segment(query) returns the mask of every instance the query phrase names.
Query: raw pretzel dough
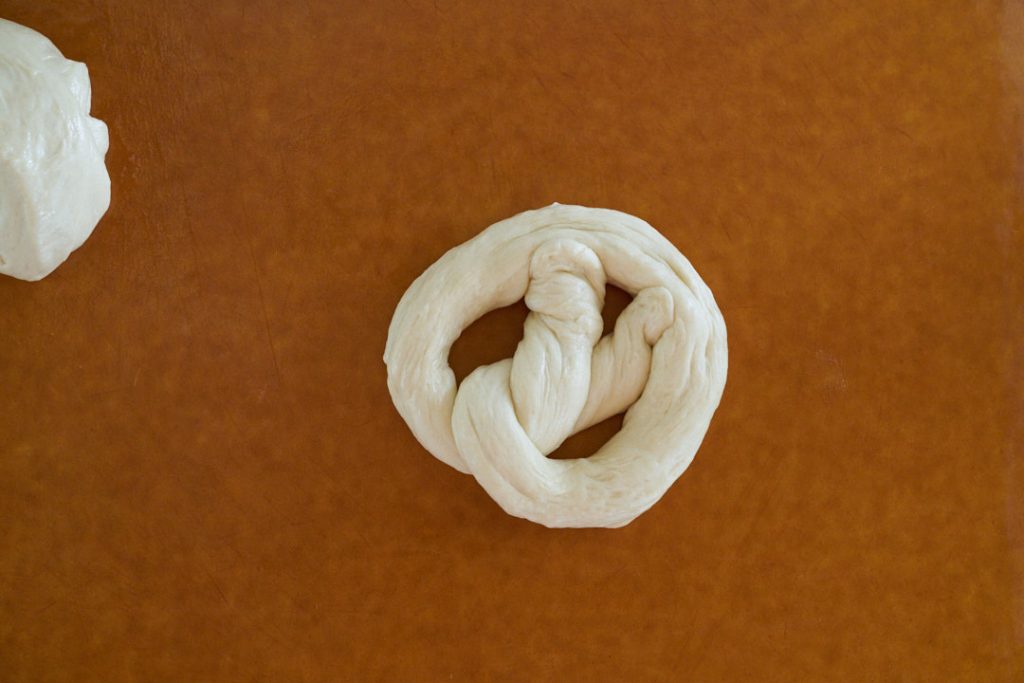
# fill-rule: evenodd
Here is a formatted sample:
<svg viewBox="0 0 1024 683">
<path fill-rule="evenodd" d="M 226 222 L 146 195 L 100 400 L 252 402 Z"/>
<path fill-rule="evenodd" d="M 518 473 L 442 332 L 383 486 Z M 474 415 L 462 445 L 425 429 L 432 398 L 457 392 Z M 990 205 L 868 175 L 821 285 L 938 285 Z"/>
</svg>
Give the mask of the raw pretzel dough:
<svg viewBox="0 0 1024 683">
<path fill-rule="evenodd" d="M 723 392 L 727 370 L 726 327 L 711 292 L 679 250 L 644 221 L 617 211 L 556 204 L 502 221 L 440 258 L 412 284 L 399 303 L 391 323 L 385 354 L 389 388 L 396 407 L 422 445 L 446 464 L 473 476 L 506 512 L 552 527 L 623 527 L 654 504 L 689 465 L 704 436 Z M 466 327 L 490 310 L 511 304 L 524 297 L 530 310 L 515 357 L 476 369 L 458 388 L 447 360 L 451 345 Z M 559 461 L 545 457 L 571 435 L 626 409 L 622 429 L 591 458 Z M 613 334 L 602 338 L 602 310 L 606 280 L 635 296 L 619 318 Z"/>
<path fill-rule="evenodd" d="M 89 116 L 91 92 L 86 65 L 66 59 L 46 37 L 24 26 L 0 19 L 0 273 L 26 280 L 38 280 L 49 274 L 86 240 L 110 204 L 110 183 L 103 160 L 109 144 L 106 124 Z"/>
</svg>

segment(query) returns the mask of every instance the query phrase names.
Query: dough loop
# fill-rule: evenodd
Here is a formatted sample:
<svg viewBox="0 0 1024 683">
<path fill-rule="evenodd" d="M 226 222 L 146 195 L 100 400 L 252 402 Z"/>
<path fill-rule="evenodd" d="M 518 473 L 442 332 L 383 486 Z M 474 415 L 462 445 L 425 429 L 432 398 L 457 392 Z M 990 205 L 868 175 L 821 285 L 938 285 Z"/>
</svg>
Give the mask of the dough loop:
<svg viewBox="0 0 1024 683">
<path fill-rule="evenodd" d="M 624 526 L 654 504 L 692 461 L 721 397 L 727 374 L 726 327 L 711 292 L 679 251 L 645 221 L 617 211 L 555 204 L 501 221 L 439 259 L 410 286 L 394 313 L 384 356 L 393 403 L 421 443 L 437 458 L 474 477 L 506 512 L 552 527 Z M 451 346 L 463 330 L 488 311 L 514 303 L 524 297 L 530 312 L 524 326 L 524 336 L 512 358 L 476 369 L 458 387 L 446 360 Z M 559 461 L 545 457 L 570 436 L 626 409 L 622 429 L 590 458 Z M 601 313 L 607 281 L 635 296 L 615 324 L 614 332 L 603 338 Z"/>
</svg>

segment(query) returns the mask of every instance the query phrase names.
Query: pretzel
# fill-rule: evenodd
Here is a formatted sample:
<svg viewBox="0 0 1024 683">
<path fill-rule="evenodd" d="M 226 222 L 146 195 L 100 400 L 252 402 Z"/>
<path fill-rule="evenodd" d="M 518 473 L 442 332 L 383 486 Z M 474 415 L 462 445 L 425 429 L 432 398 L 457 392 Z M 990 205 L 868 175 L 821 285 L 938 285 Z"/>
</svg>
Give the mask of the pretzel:
<svg viewBox="0 0 1024 683">
<path fill-rule="evenodd" d="M 392 319 L 384 357 L 393 403 L 420 443 L 437 458 L 460 471 L 470 474 L 507 513 L 551 527 L 623 527 L 657 502 L 691 462 L 702 441 L 723 392 L 727 371 L 726 327 L 710 290 L 677 249 L 645 221 L 617 211 L 556 204 L 499 221 L 471 240 L 450 250 L 413 282 L 400 301 Z M 487 312 L 525 298 L 529 310 L 522 338 L 512 358 L 475 369 L 458 387 L 447 360 L 451 346 L 465 328 Z M 625 410 L 622 429 L 591 457 L 561 460 L 547 458 L 567 437 Z M 605 283 L 615 284 L 635 297 L 615 323 L 614 333 L 601 338 Z"/>
</svg>

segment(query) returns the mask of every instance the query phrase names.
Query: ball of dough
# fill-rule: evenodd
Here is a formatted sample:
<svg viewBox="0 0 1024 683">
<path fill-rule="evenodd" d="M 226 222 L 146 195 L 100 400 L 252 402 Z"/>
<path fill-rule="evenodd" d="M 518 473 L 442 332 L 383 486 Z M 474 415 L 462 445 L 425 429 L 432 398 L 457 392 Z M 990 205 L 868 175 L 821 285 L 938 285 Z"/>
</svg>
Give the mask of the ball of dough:
<svg viewBox="0 0 1024 683">
<path fill-rule="evenodd" d="M 87 239 L 110 204 L 110 181 L 103 161 L 109 144 L 106 124 L 89 116 L 91 91 L 86 65 L 66 59 L 48 39 L 34 30 L 0 18 L 0 273 L 26 280 L 39 280 L 50 273 Z"/>
</svg>

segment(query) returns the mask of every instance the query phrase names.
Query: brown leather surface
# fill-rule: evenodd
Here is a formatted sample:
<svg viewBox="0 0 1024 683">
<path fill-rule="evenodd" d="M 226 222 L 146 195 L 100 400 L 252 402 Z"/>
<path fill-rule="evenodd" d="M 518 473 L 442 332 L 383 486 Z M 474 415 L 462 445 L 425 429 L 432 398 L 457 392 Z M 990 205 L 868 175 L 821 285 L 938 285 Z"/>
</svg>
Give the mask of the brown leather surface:
<svg viewBox="0 0 1024 683">
<path fill-rule="evenodd" d="M 601 2 L 335 1 L 0 0 L 0 16 L 33 26 L 92 71 L 95 113 L 110 125 L 113 204 L 88 244 L 41 283 L 0 282 L 0 681 L 1024 681 L 1024 482 L 1022 271 L 1024 11 L 1018 2 Z M 419 446 L 391 406 L 381 359 L 391 312 L 409 282 L 436 258 L 496 220 L 554 201 L 617 208 L 649 220 L 682 249 L 714 291 L 729 327 L 730 375 L 722 405 L 693 465 L 654 509 L 623 530 L 552 531 L 505 515 L 472 480 L 434 460 Z M 459 343 L 459 371 L 511 353 L 523 312 L 516 308 L 489 316 Z M 559 455 L 591 453 L 615 427 L 612 423 L 576 438 Z"/>
</svg>

